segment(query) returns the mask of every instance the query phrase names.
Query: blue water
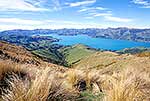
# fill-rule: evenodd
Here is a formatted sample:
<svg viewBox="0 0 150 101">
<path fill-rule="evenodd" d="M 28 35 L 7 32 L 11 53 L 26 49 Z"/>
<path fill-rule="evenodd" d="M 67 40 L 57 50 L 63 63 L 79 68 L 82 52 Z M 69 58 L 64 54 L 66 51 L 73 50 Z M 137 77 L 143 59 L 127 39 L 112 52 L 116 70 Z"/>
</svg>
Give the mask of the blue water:
<svg viewBox="0 0 150 101">
<path fill-rule="evenodd" d="M 102 38 L 93 38 L 89 36 L 85 35 L 70 36 L 66 36 L 54 34 L 49 34 L 49 36 L 53 36 L 52 37 L 60 39 L 60 41 L 59 42 L 55 42 L 62 45 L 67 45 L 82 44 L 87 45 L 93 48 L 100 49 L 115 50 L 120 50 L 125 48 L 138 47 L 149 47 L 150 49 L 150 43 L 138 42 L 137 42 L 122 40 L 106 39 Z"/>
</svg>

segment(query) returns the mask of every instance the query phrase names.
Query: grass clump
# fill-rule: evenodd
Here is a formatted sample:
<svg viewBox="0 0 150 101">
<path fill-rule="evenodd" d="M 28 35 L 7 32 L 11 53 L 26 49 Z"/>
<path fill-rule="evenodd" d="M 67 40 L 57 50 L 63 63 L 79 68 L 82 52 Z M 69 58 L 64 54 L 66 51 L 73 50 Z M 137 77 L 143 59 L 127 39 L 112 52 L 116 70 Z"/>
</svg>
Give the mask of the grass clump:
<svg viewBox="0 0 150 101">
<path fill-rule="evenodd" d="M 150 81 L 149 74 L 135 70 L 133 70 L 133 71 L 128 69 L 119 73 L 115 73 L 111 76 L 108 77 L 108 82 L 106 82 L 104 83 L 106 84 L 102 86 L 106 86 L 106 85 L 109 86 L 104 88 L 108 88 L 106 89 L 108 90 L 104 89 L 106 96 L 104 98 L 105 101 L 148 101 L 150 99 L 148 94 L 150 94 L 150 93 L 145 93 L 150 91 L 150 88 L 147 86 L 145 85 L 150 85 L 149 79 Z M 144 76 L 145 74 L 145 78 L 143 78 Z"/>
<path fill-rule="evenodd" d="M 103 93 L 96 94 L 96 95 L 92 93 L 94 92 L 89 91 L 84 91 L 83 93 L 82 91 L 79 98 L 77 98 L 77 101 L 103 101 L 103 95 L 104 97 Z"/>
<path fill-rule="evenodd" d="M 50 78 L 48 74 L 50 72 L 46 69 L 44 70 L 42 70 L 41 73 L 37 73 L 39 74 L 35 77 L 36 78 L 27 84 L 29 85 L 25 85 L 28 83 L 26 82 L 21 80 L 16 76 L 14 74 L 13 79 L 13 81 L 9 80 L 6 81 L 9 82 L 10 86 L 10 89 L 6 92 L 8 93 L 3 93 L 2 95 L 2 99 L 5 101 L 46 101 L 48 99 L 49 91 L 51 87 L 52 75 Z"/>
</svg>

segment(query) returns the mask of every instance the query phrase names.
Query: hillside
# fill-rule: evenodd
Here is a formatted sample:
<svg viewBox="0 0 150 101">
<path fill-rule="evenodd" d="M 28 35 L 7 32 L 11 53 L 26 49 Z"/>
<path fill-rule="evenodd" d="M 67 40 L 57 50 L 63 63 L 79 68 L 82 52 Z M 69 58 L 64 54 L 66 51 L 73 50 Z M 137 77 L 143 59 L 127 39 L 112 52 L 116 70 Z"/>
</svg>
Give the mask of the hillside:
<svg viewBox="0 0 150 101">
<path fill-rule="evenodd" d="M 85 49 L 83 52 L 85 52 L 85 50 L 89 50 L 88 53 L 95 52 L 86 56 L 79 61 L 75 63 L 73 68 L 69 69 L 65 67 L 50 63 L 44 61 L 21 46 L 11 44 L 4 42 L 0 42 L 0 86 L 0 100 L 3 101 L 62 101 L 60 100 L 69 101 L 102 101 L 132 101 L 136 100 L 143 101 L 149 101 L 150 99 L 149 94 L 150 96 L 150 57 L 139 57 L 132 55 L 128 55 L 126 54 L 120 55 L 116 53 L 107 51 L 101 52 L 96 52 L 93 50 L 89 49 L 85 46 L 79 45 L 73 46 L 73 51 L 75 47 L 82 50 Z M 72 50 L 69 49 L 69 53 L 71 51 L 73 54 Z M 78 55 L 81 57 L 81 54 Z"/>
<path fill-rule="evenodd" d="M 84 58 L 96 52 L 96 50 L 92 49 L 90 49 L 90 48 L 86 46 L 81 44 L 76 44 L 78 45 L 70 46 L 63 48 L 60 49 L 60 54 L 61 52 L 64 56 L 65 60 L 66 61 L 68 65 L 72 65 Z"/>
<path fill-rule="evenodd" d="M 31 66 L 41 68 L 39 67 L 51 66 L 55 66 L 55 64 L 44 61 L 43 60 L 43 59 L 34 54 L 23 47 L 22 46 L 18 46 L 14 44 L 11 44 L 6 42 L 0 41 L 0 61 L 7 61 L 13 63 L 15 63 L 21 65 L 27 65 L 31 67 Z M 58 66 L 57 64 L 56 66 Z"/>
<path fill-rule="evenodd" d="M 144 68 L 145 70 L 150 71 L 150 67 L 149 69 L 150 63 L 150 58 L 149 56 L 145 57 L 144 56 L 139 57 L 135 55 L 130 55 L 126 54 L 120 55 L 116 53 L 112 52 L 105 51 L 103 52 L 98 52 L 91 55 L 83 59 L 82 59 L 78 62 L 73 65 L 74 68 L 84 70 L 89 69 L 93 70 L 93 69 L 97 70 L 101 70 L 103 71 L 112 73 L 114 71 L 123 70 L 121 69 L 128 68 L 133 68 L 142 69 Z"/>
<path fill-rule="evenodd" d="M 58 53 L 60 52 L 56 50 L 61 47 L 63 46 L 57 44 L 53 44 L 51 43 L 59 41 L 58 39 L 51 37 L 41 36 L 37 35 L 35 36 L 32 34 L 24 33 L 27 31 L 23 32 L 25 31 L 21 32 L 23 31 L 17 32 L 19 31 L 15 31 L 11 33 L 7 32 L 6 32 L 2 34 L 0 34 L 0 39 L 1 41 L 5 41 L 10 43 L 22 46 L 33 53 L 38 56 L 45 61 L 57 64 L 61 64 L 61 65 L 65 64 L 65 61 L 61 59 L 63 59 L 63 58 L 61 54 L 62 53 Z"/>
<path fill-rule="evenodd" d="M 150 52 L 150 48 L 140 47 L 134 47 L 132 48 L 126 48 L 122 50 L 116 51 L 117 53 L 122 54 L 136 54 L 144 52 L 148 51 L 146 52 Z"/>
<path fill-rule="evenodd" d="M 137 57 L 135 56 L 141 57 L 149 57 L 150 49 L 148 48 L 140 47 L 128 48 L 118 51 L 111 52 L 109 51 L 104 50 L 102 51 L 93 49 L 89 47 L 82 44 L 76 44 L 78 45 L 69 46 L 62 48 L 59 49 L 60 52 L 63 56 L 68 65 L 69 66 L 73 67 L 77 65 L 78 67 L 78 65 L 82 64 L 82 62 L 86 65 L 84 66 L 85 65 L 79 66 L 79 68 L 80 70 L 80 66 L 82 68 L 84 68 L 89 65 L 93 65 L 93 67 L 97 67 L 97 68 L 102 65 L 99 61 L 102 60 L 105 65 L 105 61 L 108 62 L 106 61 L 113 57 L 115 60 L 115 58 L 119 60 L 116 61 L 120 60 L 121 57 L 124 58 L 128 57 L 128 55 L 130 56 L 134 56 L 136 59 Z M 110 60 L 109 62 L 113 61 L 114 60 Z M 105 58 L 106 56 L 106 60 Z M 92 62 L 93 60 L 93 64 Z M 116 57 L 117 56 L 119 57 Z"/>
<path fill-rule="evenodd" d="M 33 55 L 25 49 L 23 47 L 14 45 L 11 45 L 5 42 L 0 42 L 0 59 L 5 60 L 10 60 L 14 62 L 25 64 L 28 63 L 26 64 L 30 64 L 39 65 L 40 63 L 40 59 L 39 59 L 35 56 Z"/>
<path fill-rule="evenodd" d="M 150 51 L 143 51 L 145 52 L 137 53 L 136 56 L 141 57 L 150 57 Z"/>
</svg>

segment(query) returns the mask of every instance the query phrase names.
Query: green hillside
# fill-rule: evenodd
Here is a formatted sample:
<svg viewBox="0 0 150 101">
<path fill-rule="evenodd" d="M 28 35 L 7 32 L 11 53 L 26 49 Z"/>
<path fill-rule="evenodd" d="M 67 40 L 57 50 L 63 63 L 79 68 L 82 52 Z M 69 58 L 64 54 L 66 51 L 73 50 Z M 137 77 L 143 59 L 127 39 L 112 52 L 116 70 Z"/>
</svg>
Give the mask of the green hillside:
<svg viewBox="0 0 150 101">
<path fill-rule="evenodd" d="M 77 45 L 67 47 L 60 49 L 60 52 L 64 55 L 65 59 L 65 61 L 69 64 L 67 65 L 72 65 L 77 62 L 78 62 L 82 59 L 90 55 L 95 53 L 97 51 L 81 44 L 77 44 Z"/>
<path fill-rule="evenodd" d="M 137 55 L 123 54 L 121 55 L 113 52 L 105 51 L 103 52 L 98 52 L 91 55 L 87 57 L 86 57 L 73 65 L 72 68 L 74 68 L 80 70 L 101 70 L 104 72 L 102 73 L 107 73 L 111 74 L 115 71 L 121 71 L 126 68 L 131 68 L 129 69 L 134 68 L 139 69 L 139 70 L 144 67 L 144 68 L 148 68 L 149 64 L 150 66 L 149 57 L 146 57 L 142 55 L 138 56 Z M 146 55 L 148 56 L 147 53 Z"/>
</svg>

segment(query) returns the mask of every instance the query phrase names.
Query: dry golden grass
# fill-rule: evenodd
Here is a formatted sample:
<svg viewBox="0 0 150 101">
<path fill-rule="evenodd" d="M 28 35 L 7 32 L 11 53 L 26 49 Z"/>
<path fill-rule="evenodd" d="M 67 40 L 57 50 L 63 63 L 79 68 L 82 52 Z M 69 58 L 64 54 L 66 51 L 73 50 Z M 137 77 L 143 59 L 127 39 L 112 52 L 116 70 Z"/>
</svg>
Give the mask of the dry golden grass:
<svg viewBox="0 0 150 101">
<path fill-rule="evenodd" d="M 48 63 L 41 63 L 42 65 L 37 66 L 30 64 L 26 64 L 14 62 L 9 59 L 4 60 L 0 58 L 0 93 L 1 93 L 0 97 L 0 101 L 59 101 L 90 101 L 150 101 L 150 57 L 138 57 L 130 55 L 120 55 L 110 52 L 101 52 L 89 57 L 89 58 L 81 60 L 82 64 L 76 64 L 77 67 L 73 69 L 69 69 Z M 14 54 L 8 51 L 9 46 L 6 45 L 3 50 L 11 55 L 20 59 L 30 59 L 25 57 L 21 58 L 15 53 Z M 9 47 L 15 52 L 16 50 L 16 46 L 12 46 L 14 47 Z M 20 54 L 24 55 L 21 52 Z M 42 62 L 44 61 L 38 60 Z"/>
<path fill-rule="evenodd" d="M 43 66 L 44 62 L 42 60 L 35 55 L 34 55 L 30 52 L 26 50 L 26 49 L 21 46 L 19 46 L 12 44 L 8 44 L 10 43 L 0 41 L 0 58 L 4 60 L 10 60 L 14 62 L 16 62 L 22 64 L 30 64 L 38 66 L 40 65 L 41 67 L 41 63 Z"/>
<path fill-rule="evenodd" d="M 18 78 L 15 78 L 14 76 L 14 82 L 10 81 L 8 81 L 11 85 L 11 89 L 8 94 L 4 94 L 3 96 L 3 100 L 6 101 L 46 101 L 48 98 L 49 94 L 49 90 L 50 90 L 53 77 L 48 75 L 49 73 L 49 72 L 46 68 L 45 70 L 41 70 L 41 73 L 38 73 L 38 74 L 35 79 L 28 83 L 31 83 L 26 87 L 24 83 L 24 81 L 22 81 Z"/>
<path fill-rule="evenodd" d="M 72 69 L 68 70 L 65 72 L 56 71 L 52 71 L 49 67 L 43 69 L 37 70 L 35 78 L 30 81 L 26 80 L 22 80 L 16 75 L 14 75 L 13 80 L 13 82 L 8 80 L 8 81 L 11 86 L 11 90 L 6 91 L 9 93 L 3 93 L 2 98 L 6 101 L 43 101 L 68 100 L 72 101 L 75 100 L 80 99 L 84 99 L 85 100 L 94 98 L 95 100 L 93 101 L 100 101 L 98 100 L 109 101 L 149 101 L 150 99 L 149 94 L 150 96 L 150 73 L 145 71 L 141 71 L 137 69 L 133 69 L 127 68 L 121 71 L 115 72 L 111 75 L 107 74 L 104 74 L 100 71 L 93 70 L 91 71 L 84 71 Z M 78 88 L 80 88 L 78 84 L 81 80 L 86 82 L 85 90 L 83 91 L 87 91 L 91 93 L 84 93 Z M 101 97 L 100 93 L 102 93 L 104 97 Z M 79 95 L 84 95 L 83 98 Z M 21 68 L 17 70 L 21 71 Z"/>
<path fill-rule="evenodd" d="M 1 85 L 2 93 L 0 100 L 1 99 L 5 101 L 36 101 L 59 100 L 63 99 L 66 100 L 70 99 L 74 99 L 79 96 L 79 92 L 75 89 L 71 88 L 68 87 L 69 84 L 65 85 L 64 82 L 64 80 L 68 80 L 68 78 L 66 78 L 66 74 L 63 73 L 62 70 L 58 69 L 59 70 L 50 69 L 54 67 L 43 67 L 43 69 L 31 68 L 31 70 L 29 71 L 26 64 L 23 68 L 23 65 L 18 65 L 9 61 L 6 64 L 4 61 L 0 63 L 4 65 L 2 65 L 0 66 L 1 72 L 1 77 L 0 81 L 2 82 L 5 81 L 6 87 L 7 88 L 3 88 L 3 85 Z M 28 75 L 24 75 L 26 76 L 22 78 L 18 73 L 24 73 Z M 8 76 L 7 78 L 5 77 Z"/>
<path fill-rule="evenodd" d="M 1 79 L 8 73 L 12 73 L 10 72 L 14 73 L 18 73 L 19 75 L 20 72 L 24 74 L 28 73 L 26 72 L 30 70 L 30 68 L 28 68 L 28 69 L 23 66 L 25 65 L 22 65 L 12 62 L 8 60 L 3 61 L 2 59 L 0 62 L 0 79 Z"/>
<path fill-rule="evenodd" d="M 150 51 L 145 51 L 147 52 L 144 52 L 136 54 L 136 56 L 141 57 L 150 57 Z"/>
<path fill-rule="evenodd" d="M 123 71 L 118 73 L 115 73 L 111 76 L 105 76 L 105 79 L 101 85 L 101 88 L 102 86 L 104 93 L 105 91 L 105 96 L 104 101 L 149 101 L 150 99 L 149 94 L 150 96 L 150 74 L 148 73 L 143 72 L 136 70 L 127 69 Z"/>
</svg>

